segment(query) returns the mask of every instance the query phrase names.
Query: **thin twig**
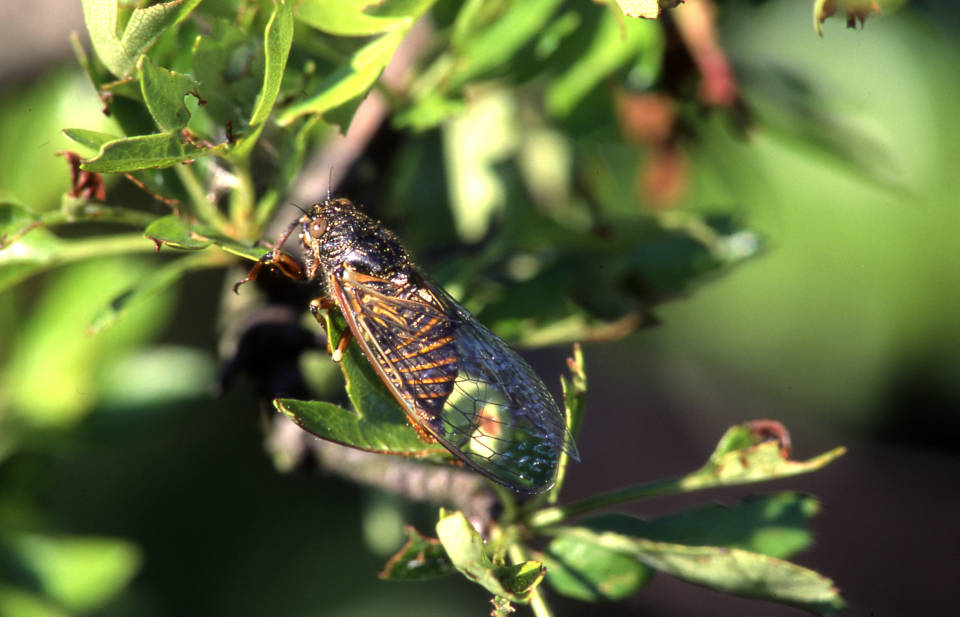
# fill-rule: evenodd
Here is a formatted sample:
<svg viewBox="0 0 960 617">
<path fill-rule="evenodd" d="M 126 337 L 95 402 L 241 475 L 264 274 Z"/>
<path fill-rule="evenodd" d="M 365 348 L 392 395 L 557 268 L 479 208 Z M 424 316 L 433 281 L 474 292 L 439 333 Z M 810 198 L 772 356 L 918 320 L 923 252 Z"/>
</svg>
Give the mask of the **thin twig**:
<svg viewBox="0 0 960 617">
<path fill-rule="evenodd" d="M 469 520 L 481 529 L 488 529 L 498 512 L 500 502 L 490 483 L 480 475 L 458 467 L 430 464 L 406 458 L 363 451 L 320 439 L 308 434 L 284 417 L 277 417 L 268 440 L 270 449 L 287 457 L 299 458 L 298 453 L 308 452 L 324 471 L 335 474 L 362 485 L 373 487 L 409 500 L 443 505 L 461 510 Z"/>
</svg>

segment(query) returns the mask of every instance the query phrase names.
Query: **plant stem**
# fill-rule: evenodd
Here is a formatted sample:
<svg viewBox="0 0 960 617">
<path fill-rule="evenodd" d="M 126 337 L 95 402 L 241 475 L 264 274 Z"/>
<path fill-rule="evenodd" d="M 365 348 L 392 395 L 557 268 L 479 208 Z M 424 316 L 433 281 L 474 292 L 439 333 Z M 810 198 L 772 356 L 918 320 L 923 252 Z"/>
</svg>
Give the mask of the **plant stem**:
<svg viewBox="0 0 960 617">
<path fill-rule="evenodd" d="M 44 213 L 40 218 L 29 223 L 19 230 L 8 236 L 2 238 L 0 242 L 0 251 L 15 243 L 32 230 L 43 227 L 80 222 L 114 223 L 129 225 L 140 228 L 144 228 L 157 218 L 152 215 L 120 207 L 101 204 L 85 204 L 74 210 L 66 211 L 61 209 Z"/>
<path fill-rule="evenodd" d="M 282 162 L 280 169 L 271 185 L 261 197 L 256 207 L 254 222 L 258 230 L 264 229 L 272 217 L 282 196 L 286 195 L 293 180 L 303 168 L 303 163 L 311 142 L 311 137 L 315 128 L 320 121 L 319 116 L 313 115 L 303 121 L 296 133 L 291 146 L 290 152 Z"/>
<path fill-rule="evenodd" d="M 531 609 L 536 617 L 553 617 L 553 614 L 549 606 L 546 602 L 541 590 L 539 587 L 534 588 L 531 595 Z"/>
<path fill-rule="evenodd" d="M 497 484 L 490 482 L 490 486 L 498 496 L 503 509 L 500 519 L 502 523 L 507 524 L 511 523 L 517 519 L 518 510 L 516 500 L 513 493 L 507 489 Z"/>
<path fill-rule="evenodd" d="M 65 243 L 52 259 L 52 263 L 62 263 L 89 258 L 115 255 L 133 252 L 155 252 L 156 248 L 154 244 L 140 234 L 124 234 L 120 235 L 74 240 Z"/>
<path fill-rule="evenodd" d="M 70 206 L 69 210 L 59 209 L 42 214 L 42 221 L 47 225 L 57 225 L 66 223 L 85 222 L 103 222 L 129 225 L 143 229 L 156 219 L 156 215 L 131 209 L 126 207 L 97 203 L 85 203 L 76 207 Z"/>
<path fill-rule="evenodd" d="M 258 233 L 254 226 L 254 209 L 255 193 L 252 176 L 250 170 L 248 159 L 238 160 L 234 159 L 234 173 L 236 180 L 236 185 L 230 196 L 230 219 L 240 238 L 244 238 Z"/>
<path fill-rule="evenodd" d="M 760 473 L 724 472 L 725 457 L 742 457 L 744 452 L 722 450 L 715 452 L 704 466 L 682 477 L 641 484 L 599 495 L 574 503 L 542 509 L 531 514 L 525 522 L 530 529 L 540 529 L 590 511 L 630 501 L 667 494 L 688 493 L 723 486 L 733 486 L 768 481 L 814 471 L 822 467 L 845 453 L 846 449 L 841 446 L 802 462 L 780 462 L 787 467 L 775 469 L 760 469 Z M 772 447 L 778 453 L 780 446 L 775 442 L 757 443 L 756 448 Z"/>
<path fill-rule="evenodd" d="M 194 211 L 198 218 L 220 230 L 228 228 L 228 222 L 215 205 L 208 200 L 205 190 L 190 165 L 180 164 L 173 167 L 185 189 L 194 207 Z"/>
<path fill-rule="evenodd" d="M 569 504 L 547 508 L 533 513 L 527 521 L 529 528 L 541 528 L 558 523 L 575 516 L 594 510 L 639 499 L 652 497 L 670 493 L 685 492 L 691 489 L 683 485 L 683 478 L 673 478 L 634 486 L 602 494 Z"/>
<path fill-rule="evenodd" d="M 0 266 L 19 263 L 47 267 L 84 259 L 135 252 L 144 252 L 155 251 L 155 245 L 139 234 L 122 234 L 64 241 L 53 248 L 35 249 L 22 243 L 9 246 L 0 254 Z"/>
<path fill-rule="evenodd" d="M 433 61 L 431 65 L 421 73 L 408 89 L 408 95 L 414 100 L 418 100 L 423 97 L 428 93 L 435 91 L 443 92 L 441 85 L 444 81 L 448 79 L 455 65 L 455 58 L 451 53 L 446 52 Z"/>
<path fill-rule="evenodd" d="M 408 500 L 448 506 L 461 510 L 469 519 L 482 521 L 484 525 L 491 525 L 498 500 L 489 481 L 475 473 L 453 466 L 428 465 L 415 460 L 363 451 L 320 439 L 302 439 L 298 428 L 294 434 L 299 438 L 292 438 L 287 432 L 292 426 L 285 422 L 273 422 L 267 441 L 274 457 L 281 456 L 297 460 L 304 450 L 308 451 L 326 472 L 338 475 L 352 482 L 375 488 Z"/>
</svg>

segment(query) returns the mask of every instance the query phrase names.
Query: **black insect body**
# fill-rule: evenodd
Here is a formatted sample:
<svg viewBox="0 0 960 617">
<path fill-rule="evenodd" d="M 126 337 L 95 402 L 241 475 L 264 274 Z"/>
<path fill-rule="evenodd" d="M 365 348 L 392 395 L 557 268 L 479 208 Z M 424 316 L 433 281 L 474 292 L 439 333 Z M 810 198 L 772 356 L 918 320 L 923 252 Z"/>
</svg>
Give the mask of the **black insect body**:
<svg viewBox="0 0 960 617">
<path fill-rule="evenodd" d="M 564 451 L 577 460 L 576 448 L 566 429 L 564 417 L 548 390 L 530 367 L 507 344 L 474 319 L 469 312 L 419 272 L 394 234 L 360 211 L 348 199 L 328 199 L 316 205 L 291 225 L 278 246 L 298 227 L 303 251 L 303 268 L 290 256 L 276 249 L 266 254 L 237 286 L 255 278 L 264 266 L 274 266 L 290 278 L 322 282 L 324 295 L 311 302 L 313 313 L 336 306 L 343 313 L 353 337 L 423 438 L 437 441 L 478 472 L 516 491 L 530 493 L 542 492 L 554 484 L 560 453 Z M 332 357 L 338 361 L 350 339 L 346 332 Z"/>
</svg>

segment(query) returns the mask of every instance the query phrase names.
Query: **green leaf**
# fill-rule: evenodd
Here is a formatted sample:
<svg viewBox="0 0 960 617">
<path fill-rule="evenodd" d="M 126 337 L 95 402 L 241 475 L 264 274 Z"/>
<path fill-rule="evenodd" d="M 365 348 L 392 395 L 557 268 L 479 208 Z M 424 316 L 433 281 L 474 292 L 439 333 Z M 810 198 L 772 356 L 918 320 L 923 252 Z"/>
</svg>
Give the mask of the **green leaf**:
<svg viewBox="0 0 960 617">
<path fill-rule="evenodd" d="M 691 546 L 653 541 L 610 532 L 599 532 L 579 527 L 564 529 L 560 534 L 585 542 L 590 542 L 623 555 L 632 556 L 652 568 L 688 581 L 732 594 L 790 604 L 823 615 L 834 615 L 844 607 L 844 603 L 832 581 L 816 572 L 786 561 L 742 550 L 708 546 Z"/>
<path fill-rule="evenodd" d="M 264 89 L 266 68 L 264 64 L 265 54 L 260 48 L 259 41 L 237 25 L 225 19 L 215 19 L 209 34 L 199 37 L 193 47 L 192 67 L 194 76 L 200 84 L 200 93 L 207 102 L 203 109 L 220 127 L 232 121 L 236 130 L 242 129 L 249 116 L 245 110 L 251 110 Z M 271 51 L 271 59 L 275 58 Z"/>
<path fill-rule="evenodd" d="M 376 2 L 369 0 L 305 0 L 297 6 L 297 18 L 312 27 L 331 34 L 342 36 L 368 36 L 395 30 L 407 30 L 436 0 L 383 0 Z"/>
<path fill-rule="evenodd" d="M 0 615 L 12 615 L 27 617 L 71 617 L 73 616 L 54 602 L 12 586 L 0 584 Z"/>
<path fill-rule="evenodd" d="M 543 578 L 545 571 L 542 563 L 535 561 L 528 561 L 510 566 L 496 565 L 485 552 L 483 539 L 470 524 L 462 512 L 457 511 L 443 516 L 437 524 L 437 536 L 454 566 L 469 579 L 484 587 L 496 596 L 520 603 L 527 603 L 533 590 Z"/>
<path fill-rule="evenodd" d="M 175 0 L 139 9 L 134 9 L 123 29 L 122 35 L 118 35 L 120 28 L 120 13 L 118 0 L 82 0 L 85 21 L 94 49 L 105 66 L 117 77 L 126 77 L 132 72 L 139 57 L 149 49 L 164 30 L 185 18 L 201 0 Z"/>
<path fill-rule="evenodd" d="M 143 135 L 115 140 L 102 146 L 98 155 L 85 160 L 80 167 L 86 171 L 118 173 L 151 168 L 163 168 L 195 159 L 204 156 L 223 154 L 229 149 L 227 143 L 211 147 L 200 145 L 190 140 L 180 132 Z"/>
<path fill-rule="evenodd" d="M 451 119 L 443 128 L 445 160 L 450 191 L 451 208 L 458 237 L 468 243 L 478 243 L 487 233 L 496 215 L 503 213 L 507 200 L 502 176 L 495 172 L 495 166 L 503 163 L 516 147 L 523 128 L 518 121 L 517 101 L 506 88 L 487 88 L 472 99 L 462 115 Z"/>
<path fill-rule="evenodd" d="M 553 80 L 546 92 L 546 107 L 551 114 L 557 116 L 567 116 L 583 98 L 611 73 L 633 59 L 639 53 L 656 53 L 663 45 L 661 28 L 653 22 L 638 20 L 617 21 L 612 11 L 605 11 L 589 48 L 578 56 L 560 76 Z"/>
<path fill-rule="evenodd" d="M 198 84 L 192 77 L 156 66 L 147 56 L 142 56 L 138 63 L 141 91 L 145 103 L 151 115 L 161 130 L 170 132 L 185 128 L 190 119 L 190 114 L 184 103 L 184 96 L 197 90 Z"/>
<path fill-rule="evenodd" d="M 97 333 L 111 326 L 127 311 L 175 284 L 189 272 L 198 269 L 223 266 L 225 261 L 216 258 L 216 254 L 206 253 L 180 258 L 152 271 L 116 296 L 95 315 L 88 328 L 89 333 Z"/>
<path fill-rule="evenodd" d="M 587 381 L 582 351 L 579 344 L 575 344 L 573 350 L 573 356 L 567 359 L 567 364 L 570 371 L 570 377 L 561 374 L 561 384 L 562 388 L 567 427 L 570 436 L 575 439 L 579 432 L 586 406 L 586 399 Z M 565 478 L 565 474 L 570 458 L 565 449 L 559 459 L 556 484 L 547 495 L 547 502 L 552 504 L 557 502 Z"/>
<path fill-rule="evenodd" d="M 649 519 L 619 513 L 603 514 L 585 519 L 578 525 L 597 531 L 609 531 L 656 541 L 689 545 L 718 546 L 747 550 L 779 558 L 787 558 L 810 545 L 812 539 L 806 523 L 820 509 L 815 497 L 794 492 L 785 492 L 780 494 L 745 498 L 730 505 L 715 504 Z"/>
<path fill-rule="evenodd" d="M 204 249 L 212 244 L 217 246 L 227 253 L 241 257 L 251 261 L 258 261 L 269 249 L 261 247 L 250 247 L 222 235 L 211 227 L 201 224 L 192 224 L 177 215 L 170 215 L 153 220 L 147 227 L 144 232 L 145 237 L 158 243 L 179 249 L 192 250 Z"/>
<path fill-rule="evenodd" d="M 547 569 L 547 581 L 558 593 L 585 601 L 618 600 L 633 594 L 648 583 L 654 572 L 636 558 L 608 548 L 587 539 L 565 534 L 554 538 L 542 556 L 542 560 Z"/>
<path fill-rule="evenodd" d="M 408 539 L 404 545 L 387 563 L 384 569 L 379 575 L 380 579 L 400 581 L 417 581 L 430 580 L 454 574 L 456 570 L 447 555 L 446 551 L 437 539 L 424 536 L 411 526 L 405 528 Z"/>
<path fill-rule="evenodd" d="M 155 220 L 146 228 L 143 235 L 157 243 L 162 243 L 177 248 L 195 250 L 205 248 L 211 244 L 210 238 L 202 235 L 196 230 L 196 226 L 187 223 L 182 217 L 175 215 L 168 215 Z"/>
<path fill-rule="evenodd" d="M 758 482 L 813 472 L 825 466 L 846 452 L 844 447 L 838 447 L 805 461 L 790 460 L 781 449 L 781 445 L 774 441 L 763 441 L 764 437 L 755 431 L 751 422 L 729 428 L 708 461 L 702 468 L 681 478 L 680 483 L 683 490 L 697 490 L 708 487 Z"/>
<path fill-rule="evenodd" d="M 19 204 L 10 202 L 0 202 L 0 250 L 2 250 L 15 241 L 17 237 L 23 233 L 26 228 L 41 220 L 40 215 L 28 208 Z"/>
<path fill-rule="evenodd" d="M 273 107 L 279 92 L 293 37 L 293 18 L 289 4 L 284 0 L 277 3 L 265 30 L 265 63 L 263 84 L 250 119 L 250 126 L 254 127 L 266 121 Z"/>
<path fill-rule="evenodd" d="M 882 140 L 859 127 L 849 119 L 823 109 L 823 97 L 808 91 L 798 91 L 796 82 L 774 72 L 765 72 L 749 78 L 755 85 L 749 89 L 747 100 L 755 126 L 763 126 L 767 137 L 782 147 L 798 153 L 843 172 L 863 179 L 885 191 L 899 192 L 905 189 L 901 178 L 891 171 L 896 166 L 887 147 Z"/>
<path fill-rule="evenodd" d="M 462 100 L 448 98 L 437 92 L 431 92 L 406 109 L 394 114 L 392 121 L 394 126 L 400 129 L 409 128 L 416 132 L 424 131 L 438 126 L 451 117 L 464 112 L 466 106 Z"/>
<path fill-rule="evenodd" d="M 462 33 L 463 43 L 450 83 L 451 88 L 457 88 L 468 81 L 492 71 L 509 65 L 510 58 L 539 33 L 561 3 L 560 0 L 523 0 L 510 3 L 505 11 L 488 27 L 469 36 Z"/>
<path fill-rule="evenodd" d="M 752 423 L 748 422 L 733 426 L 727 429 L 718 441 L 713 453 L 711 455 L 710 460 L 714 460 L 731 453 L 750 448 L 754 446 L 768 441 L 764 435 L 754 429 Z"/>
<path fill-rule="evenodd" d="M 212 242 L 226 252 L 233 255 L 252 261 L 258 261 L 269 249 L 262 247 L 251 247 L 226 239 L 218 237 L 211 237 Z"/>
<path fill-rule="evenodd" d="M 122 259 L 89 259 L 95 255 L 106 256 L 115 248 L 106 243 L 114 237 L 83 241 L 62 241 L 54 246 L 52 259 L 67 260 L 78 245 L 88 260 L 59 270 L 47 279 L 43 294 L 32 306 L 28 318 L 23 321 L 9 345 L 9 360 L 0 376 L 0 388 L 4 393 L 5 410 L 15 421 L 30 426 L 46 428 L 63 428 L 76 422 L 92 409 L 97 399 L 96 376 L 107 361 L 146 341 L 163 325 L 173 297 L 165 293 L 133 308 L 121 322 L 111 329 L 96 336 L 83 336 L 84 331 L 104 302 L 150 272 L 153 260 L 147 261 L 126 256 Z M 1 257 L 35 238 L 44 236 L 44 230 L 37 230 L 9 250 L 0 252 Z M 140 246 L 152 251 L 153 245 L 138 235 L 133 237 Z M 126 243 L 127 236 L 119 236 Z"/>
<path fill-rule="evenodd" d="M 719 258 L 706 242 L 685 228 L 669 228 L 652 217 L 639 215 L 634 207 L 630 213 L 597 213 L 596 218 L 575 204 L 541 203 L 538 209 L 531 208 L 531 196 L 519 187 L 519 179 L 510 181 L 512 168 L 501 164 L 496 167 L 497 145 L 516 138 L 519 126 L 509 132 L 488 117 L 460 127 L 464 117 L 451 122 L 446 126 L 448 179 L 458 229 L 464 237 L 482 238 L 487 224 L 499 225 L 496 242 L 487 244 L 482 258 L 438 278 L 456 281 L 472 292 L 464 299 L 479 320 L 505 338 L 520 345 L 541 345 L 582 340 L 619 338 L 648 320 L 649 308 L 673 296 L 691 291 L 692 283 L 732 262 Z M 603 220 L 603 236 L 593 231 L 576 232 L 572 227 L 583 225 L 587 229 Z M 514 275 L 511 266 L 522 259 L 526 262 L 522 276 Z M 515 279 L 514 286 L 491 282 Z M 503 178 L 508 182 L 490 183 L 490 178 Z M 504 187 L 513 194 L 502 199 Z M 625 192 L 620 196 L 627 201 L 634 199 Z M 516 115 L 498 113 L 496 119 Z M 611 174 L 609 185 L 618 182 Z M 481 124 L 487 131 L 475 131 Z M 489 88 L 484 98 L 492 98 Z"/>
<path fill-rule="evenodd" d="M 116 235 L 100 237 L 93 237 L 67 241 L 62 240 L 46 229 L 35 229 L 10 246 L 0 251 L 0 291 L 5 289 L 38 272 L 75 261 L 117 254 L 122 254 L 152 250 L 153 246 L 144 241 L 141 235 Z"/>
<path fill-rule="evenodd" d="M 376 81 L 402 40 L 405 32 L 401 30 L 395 30 L 381 35 L 357 51 L 351 58 L 348 66 L 339 68 L 320 84 L 316 92 L 304 100 L 290 106 L 278 118 L 278 123 L 285 126 L 290 124 L 297 118 L 306 114 L 321 114 L 366 94 Z"/>
<path fill-rule="evenodd" d="M 63 242 L 48 230 L 42 229 L 37 229 L 11 246 L 5 246 L 0 252 L 0 292 L 55 264 Z"/>
<path fill-rule="evenodd" d="M 759 428 L 770 421 L 756 421 L 733 427 L 727 431 L 707 463 L 701 469 L 682 477 L 641 484 L 599 495 L 575 503 L 545 508 L 531 514 L 526 522 L 531 528 L 547 527 L 577 515 L 618 504 L 661 495 L 695 491 L 716 487 L 765 481 L 815 471 L 826 465 L 844 453 L 846 448 L 838 447 L 806 461 L 789 460 L 779 442 L 767 441 Z"/>
<path fill-rule="evenodd" d="M 217 381 L 217 363 L 210 352 L 194 347 L 164 345 L 143 347 L 115 357 L 104 363 L 97 379 L 99 392 L 98 409 L 122 411 L 152 409 L 169 409 L 176 404 L 191 400 L 208 399 L 211 384 Z"/>
<path fill-rule="evenodd" d="M 74 142 L 89 148 L 95 151 L 99 151 L 102 146 L 109 142 L 115 141 L 121 138 L 117 136 L 101 132 L 79 128 L 62 129 L 63 135 Z"/>
<path fill-rule="evenodd" d="M 504 588 L 513 596 L 522 598 L 527 597 L 544 578 L 546 571 L 542 563 L 534 560 L 529 560 L 521 563 L 505 567 L 499 570 L 499 579 Z"/>
<path fill-rule="evenodd" d="M 126 541 L 105 538 L 69 537 L 51 537 L 35 535 L 25 535 L 15 538 L 11 543 L 16 553 L 15 557 L 37 580 L 41 589 L 50 597 L 69 610 L 77 612 L 87 612 L 99 608 L 126 586 L 139 567 L 141 560 L 140 553 L 136 546 Z"/>
<path fill-rule="evenodd" d="M 463 44 L 476 28 L 480 19 L 484 4 L 483 0 L 466 0 L 459 9 L 453 24 L 451 39 L 451 46 L 456 49 L 461 48 Z"/>
<path fill-rule="evenodd" d="M 550 22 L 539 34 L 533 50 L 534 57 L 538 59 L 547 59 L 563 46 L 570 42 L 572 36 L 584 25 L 584 16 L 581 12 L 574 10 L 566 10 Z"/>
<path fill-rule="evenodd" d="M 265 56 L 263 80 L 249 123 L 250 129 L 235 147 L 233 153 L 236 157 L 246 157 L 255 145 L 275 103 L 281 87 L 285 68 L 293 38 L 293 18 L 289 5 L 284 0 L 277 3 L 265 30 Z"/>
<path fill-rule="evenodd" d="M 400 454 L 420 457 L 432 455 L 446 456 L 446 450 L 437 444 L 429 444 L 420 438 L 417 433 L 401 416 L 398 422 L 387 422 L 367 419 L 357 413 L 323 401 L 305 401 L 290 399 L 278 399 L 273 402 L 277 410 L 286 415 L 301 428 L 321 438 L 358 449 L 386 454 Z"/>
</svg>

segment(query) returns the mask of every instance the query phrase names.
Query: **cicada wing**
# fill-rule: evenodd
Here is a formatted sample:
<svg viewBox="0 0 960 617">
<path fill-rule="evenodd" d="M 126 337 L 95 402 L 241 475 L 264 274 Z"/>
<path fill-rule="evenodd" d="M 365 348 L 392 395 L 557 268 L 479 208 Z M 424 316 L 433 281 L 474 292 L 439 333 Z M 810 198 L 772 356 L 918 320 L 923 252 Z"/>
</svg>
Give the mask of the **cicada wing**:
<svg viewBox="0 0 960 617">
<path fill-rule="evenodd" d="M 340 296 L 347 318 L 368 358 L 411 418 L 459 458 L 488 477 L 515 490 L 532 493 L 548 489 L 555 480 L 560 453 L 564 449 L 576 459 L 576 451 L 554 399 L 531 367 L 509 345 L 473 319 L 470 314 L 439 288 L 426 281 L 402 285 L 357 274 L 352 282 L 331 281 L 334 294 Z"/>
<path fill-rule="evenodd" d="M 552 486 L 555 480 L 560 454 L 563 449 L 577 459 L 576 448 L 567 433 L 565 419 L 546 387 L 530 366 L 501 339 L 472 319 L 464 322 L 458 331 L 457 346 L 461 359 L 459 375 L 444 410 L 446 438 L 475 467 L 514 489 L 529 492 L 540 492 Z"/>
</svg>

